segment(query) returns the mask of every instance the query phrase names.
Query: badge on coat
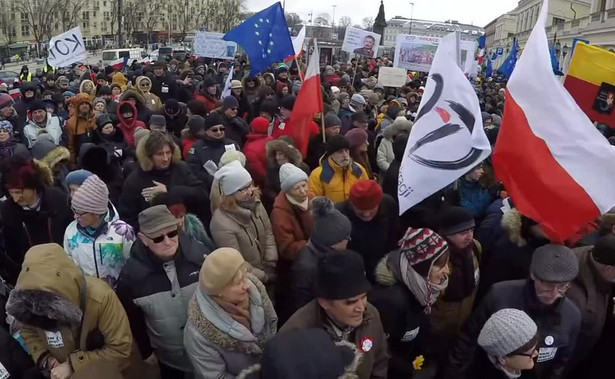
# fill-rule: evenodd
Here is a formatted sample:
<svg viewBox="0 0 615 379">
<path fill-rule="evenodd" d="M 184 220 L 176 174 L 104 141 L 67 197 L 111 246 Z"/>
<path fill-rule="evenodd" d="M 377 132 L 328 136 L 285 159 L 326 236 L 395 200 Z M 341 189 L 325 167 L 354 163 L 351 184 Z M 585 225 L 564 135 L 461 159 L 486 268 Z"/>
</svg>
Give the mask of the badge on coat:
<svg viewBox="0 0 615 379">
<path fill-rule="evenodd" d="M 372 339 L 368 337 L 364 337 L 360 342 L 360 350 L 365 353 L 369 352 L 372 349 L 373 345 L 373 341 Z"/>
<path fill-rule="evenodd" d="M 540 348 L 538 352 L 538 356 L 536 362 L 539 363 L 551 360 L 555 358 L 558 347 L 546 347 L 544 348 Z"/>
<path fill-rule="evenodd" d="M 64 347 L 64 345 L 62 335 L 60 331 L 52 332 L 49 331 L 45 331 L 45 332 L 47 339 L 48 346 L 51 348 L 60 348 Z"/>
<path fill-rule="evenodd" d="M 224 145 L 225 151 L 225 152 L 230 151 L 236 151 L 235 145 L 233 144 L 227 144 L 229 145 Z"/>
<path fill-rule="evenodd" d="M 7 379 L 11 376 L 10 375 L 7 369 L 3 366 L 1 362 L 0 363 L 0 379 Z"/>
<path fill-rule="evenodd" d="M 547 336 L 544 341 L 547 346 L 551 346 L 554 342 L 554 338 L 551 336 Z"/>
<path fill-rule="evenodd" d="M 165 85 L 164 84 L 161 88 L 161 92 L 167 94 L 165 93 L 169 93 L 169 87 Z"/>
<path fill-rule="evenodd" d="M 409 331 L 408 331 L 404 334 L 400 341 L 401 342 L 408 342 L 412 341 L 418 336 L 420 329 L 420 327 L 418 327 L 413 330 Z"/>
</svg>

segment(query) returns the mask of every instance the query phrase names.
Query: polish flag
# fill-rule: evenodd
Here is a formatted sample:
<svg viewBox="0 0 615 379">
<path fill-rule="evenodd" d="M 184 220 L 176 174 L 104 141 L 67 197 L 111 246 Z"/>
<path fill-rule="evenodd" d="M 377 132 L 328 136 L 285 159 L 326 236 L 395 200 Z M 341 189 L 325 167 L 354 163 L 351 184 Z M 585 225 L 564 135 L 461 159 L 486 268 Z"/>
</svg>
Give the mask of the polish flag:
<svg viewBox="0 0 615 379">
<path fill-rule="evenodd" d="M 292 121 L 295 139 L 304 157 L 306 155 L 308 142 L 314 122 L 313 120 L 314 114 L 323 112 L 323 104 L 320 75 L 320 61 L 319 52 L 316 41 L 314 39 L 314 51 L 310 57 L 304 81 L 293 108 L 292 117 Z"/>
<path fill-rule="evenodd" d="M 130 57 L 126 56 L 125 57 L 117 59 L 118 60 L 113 61 L 109 64 L 113 69 L 118 70 L 122 70 L 125 66 L 126 68 L 129 58 Z"/>
<path fill-rule="evenodd" d="M 545 25 L 549 0 L 545 0 L 539 17 L 507 86 L 505 110 L 494 153 L 494 163 L 496 174 L 503 182 L 520 212 L 538 222 L 552 241 L 561 243 L 590 221 L 609 211 L 615 204 L 615 151 L 600 133 L 553 74 Z"/>
<path fill-rule="evenodd" d="M 295 55 L 288 57 L 283 61 L 287 62 L 291 61 L 301 56 L 303 51 L 303 47 L 306 35 L 306 28 L 304 25 L 296 37 L 292 37 L 292 43 Z"/>
</svg>

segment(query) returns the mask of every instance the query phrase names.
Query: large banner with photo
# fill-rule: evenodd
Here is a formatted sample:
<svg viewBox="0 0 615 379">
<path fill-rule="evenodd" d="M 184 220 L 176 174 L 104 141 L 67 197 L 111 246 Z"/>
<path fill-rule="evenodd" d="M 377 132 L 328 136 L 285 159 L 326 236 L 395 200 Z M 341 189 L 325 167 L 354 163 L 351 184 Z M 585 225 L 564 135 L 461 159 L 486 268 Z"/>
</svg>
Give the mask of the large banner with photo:
<svg viewBox="0 0 615 379">
<path fill-rule="evenodd" d="M 441 39 L 442 38 L 425 36 L 398 34 L 396 40 L 396 44 L 394 62 L 394 67 L 399 67 L 411 71 L 429 72 L 437 49 Z M 473 67 L 477 45 L 476 41 L 464 41 L 460 41 L 461 53 L 461 67 L 465 73 L 470 73 Z"/>
<path fill-rule="evenodd" d="M 368 31 L 352 27 L 348 27 L 346 30 L 345 36 L 342 47 L 343 51 L 360 55 L 370 58 L 376 58 L 378 47 L 380 43 L 381 35 Z"/>
</svg>

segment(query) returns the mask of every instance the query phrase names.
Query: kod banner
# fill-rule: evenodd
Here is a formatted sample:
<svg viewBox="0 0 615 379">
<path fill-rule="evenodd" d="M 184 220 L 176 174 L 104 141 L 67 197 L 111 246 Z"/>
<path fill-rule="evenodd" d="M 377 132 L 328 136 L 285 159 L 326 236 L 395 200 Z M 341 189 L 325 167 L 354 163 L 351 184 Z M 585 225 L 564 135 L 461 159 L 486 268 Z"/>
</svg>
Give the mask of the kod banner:
<svg viewBox="0 0 615 379">
<path fill-rule="evenodd" d="M 47 60 L 49 65 L 56 67 L 63 67 L 85 60 L 87 57 L 87 53 L 80 27 L 77 27 L 57 36 L 52 37 L 49 43 L 48 56 Z"/>
<path fill-rule="evenodd" d="M 234 59 L 237 51 L 237 43 L 232 41 L 226 41 L 221 38 L 225 35 L 223 33 L 207 32 L 198 32 L 195 37 L 193 44 L 194 51 L 197 56 L 202 57 L 220 59 Z"/>
</svg>

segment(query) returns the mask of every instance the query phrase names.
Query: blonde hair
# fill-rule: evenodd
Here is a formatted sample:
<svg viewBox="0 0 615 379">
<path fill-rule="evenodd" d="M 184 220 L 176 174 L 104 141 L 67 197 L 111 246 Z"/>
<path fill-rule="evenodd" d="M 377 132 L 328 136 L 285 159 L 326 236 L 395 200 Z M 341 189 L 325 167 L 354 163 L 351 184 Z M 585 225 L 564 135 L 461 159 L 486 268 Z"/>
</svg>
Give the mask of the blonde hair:
<svg viewBox="0 0 615 379">
<path fill-rule="evenodd" d="M 234 194 L 230 194 L 232 195 L 222 195 L 219 207 L 220 208 L 224 210 L 230 210 L 234 209 L 237 205 L 237 201 L 235 198 Z M 260 199 L 261 193 L 261 192 L 260 188 L 256 187 L 255 186 L 253 190 L 254 192 L 254 196 L 257 200 Z"/>
</svg>

